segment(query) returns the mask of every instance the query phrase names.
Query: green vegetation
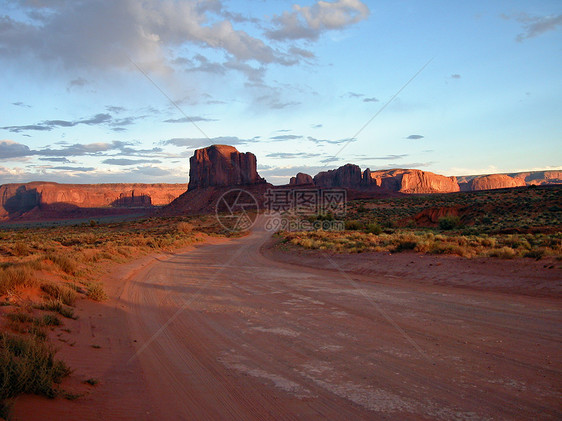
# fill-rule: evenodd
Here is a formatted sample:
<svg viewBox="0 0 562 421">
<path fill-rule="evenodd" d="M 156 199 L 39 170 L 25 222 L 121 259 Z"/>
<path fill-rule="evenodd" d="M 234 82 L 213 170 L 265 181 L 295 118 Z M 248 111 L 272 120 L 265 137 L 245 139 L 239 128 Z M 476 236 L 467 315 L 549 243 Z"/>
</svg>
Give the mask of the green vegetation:
<svg viewBox="0 0 562 421">
<path fill-rule="evenodd" d="M 55 351 L 42 338 L 33 335 L 24 336 L 5 333 L 0 333 L 0 414 L 6 415 L 8 407 L 7 400 L 23 393 L 37 394 L 52 398 L 58 395 L 59 389 L 55 386 L 66 376 L 70 373 L 70 369 L 61 361 L 55 359 Z"/>
<path fill-rule="evenodd" d="M 467 257 L 486 256 L 508 259 L 520 257 L 539 259 L 549 256 L 562 258 L 562 187 L 537 188 L 427 195 L 412 195 L 404 197 L 355 201 L 348 203 L 348 211 L 345 220 L 345 231 L 280 232 L 283 243 L 310 249 L 326 250 L 343 253 L 358 253 L 371 251 L 398 252 L 411 250 L 416 252 L 432 254 L 451 254 Z"/>
</svg>

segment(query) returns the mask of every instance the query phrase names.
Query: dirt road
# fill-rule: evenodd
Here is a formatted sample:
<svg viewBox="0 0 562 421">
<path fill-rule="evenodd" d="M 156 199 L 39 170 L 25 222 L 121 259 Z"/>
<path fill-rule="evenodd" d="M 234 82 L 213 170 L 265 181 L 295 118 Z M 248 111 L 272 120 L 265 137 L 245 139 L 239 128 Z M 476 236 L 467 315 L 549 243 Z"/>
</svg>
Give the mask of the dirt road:
<svg viewBox="0 0 562 421">
<path fill-rule="evenodd" d="M 114 358 L 106 372 L 99 391 L 84 402 L 72 402 L 74 410 L 82 410 L 80 418 L 127 419 L 127 407 L 132 419 L 190 420 L 201 419 L 343 419 L 433 419 L 456 420 L 500 419 L 562 419 L 562 306 L 560 300 L 463 289 L 441 285 L 418 285 L 405 279 L 352 275 L 336 270 L 327 259 L 326 270 L 310 269 L 267 259 L 260 252 L 260 247 L 270 236 L 264 230 L 255 230 L 251 235 L 219 244 L 208 245 L 150 265 L 129 279 L 115 302 L 119 312 L 102 333 L 121 337 L 104 340 L 118 347 L 121 341 L 128 343 L 106 357 L 101 348 L 99 359 Z"/>
</svg>

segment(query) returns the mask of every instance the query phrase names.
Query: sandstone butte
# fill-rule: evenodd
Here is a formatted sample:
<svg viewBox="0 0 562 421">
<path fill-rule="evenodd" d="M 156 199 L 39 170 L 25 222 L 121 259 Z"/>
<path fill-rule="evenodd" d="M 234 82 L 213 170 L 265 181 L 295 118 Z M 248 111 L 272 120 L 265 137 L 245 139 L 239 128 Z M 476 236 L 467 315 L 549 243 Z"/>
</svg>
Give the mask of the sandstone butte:
<svg viewBox="0 0 562 421">
<path fill-rule="evenodd" d="M 186 190 L 187 184 L 142 184 L 138 183 L 90 184 L 61 184 L 50 182 L 33 182 L 18 184 L 7 184 L 0 186 L 0 217 L 8 214 L 26 212 L 36 207 L 48 207 L 55 208 L 61 204 L 76 206 L 82 208 L 123 207 L 146 207 L 166 205 Z"/>
<path fill-rule="evenodd" d="M 189 191 L 209 187 L 222 187 L 265 183 L 265 180 L 258 175 L 257 170 L 257 163 L 256 156 L 250 152 L 244 153 L 239 152 L 235 147 L 224 145 L 212 145 L 212 146 L 196 150 L 190 160 L 189 183 Z"/>
<path fill-rule="evenodd" d="M 196 150 L 190 159 L 189 186 L 188 190 L 158 212 L 160 216 L 213 212 L 217 203 L 223 194 L 234 188 L 239 187 L 250 193 L 258 202 L 261 207 L 264 201 L 266 190 L 272 186 L 259 176 L 257 169 L 257 160 L 254 154 L 248 152 L 242 153 L 232 146 L 222 145 L 214 145 Z"/>
</svg>

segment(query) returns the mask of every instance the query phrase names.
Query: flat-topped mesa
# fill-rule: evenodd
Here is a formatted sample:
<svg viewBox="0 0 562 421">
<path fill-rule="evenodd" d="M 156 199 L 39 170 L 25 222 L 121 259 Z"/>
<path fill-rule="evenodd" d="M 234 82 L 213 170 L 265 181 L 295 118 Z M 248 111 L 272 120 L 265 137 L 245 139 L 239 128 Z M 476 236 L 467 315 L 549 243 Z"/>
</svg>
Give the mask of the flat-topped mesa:
<svg viewBox="0 0 562 421">
<path fill-rule="evenodd" d="M 201 188 L 259 184 L 267 182 L 257 174 L 257 163 L 255 155 L 249 152 L 245 153 L 239 152 L 236 148 L 226 145 L 214 145 L 201 149 L 195 150 L 194 154 L 190 159 L 189 184 L 188 191 L 190 191 Z"/>
<path fill-rule="evenodd" d="M 504 174 L 491 174 L 493 175 L 478 176 L 471 180 L 468 184 L 468 189 L 473 191 L 482 190 L 498 189 L 505 188 L 521 187 L 527 185 L 524 178 L 513 178 L 508 175 Z"/>
<path fill-rule="evenodd" d="M 368 169 L 364 171 L 363 179 L 364 185 L 375 185 L 390 191 L 412 194 L 442 193 L 457 192 L 460 190 L 456 177 L 449 177 L 425 171 L 414 169 L 403 169 L 381 170 L 371 171 Z"/>
</svg>

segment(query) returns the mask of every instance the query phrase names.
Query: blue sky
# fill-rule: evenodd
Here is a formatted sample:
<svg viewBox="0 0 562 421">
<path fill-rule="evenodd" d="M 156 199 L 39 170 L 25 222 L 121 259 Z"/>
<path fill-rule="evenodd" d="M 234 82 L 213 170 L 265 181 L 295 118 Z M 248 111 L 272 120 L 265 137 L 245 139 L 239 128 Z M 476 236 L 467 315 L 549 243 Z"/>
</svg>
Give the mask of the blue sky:
<svg viewBox="0 0 562 421">
<path fill-rule="evenodd" d="M 0 113 L 0 184 L 36 180 L 81 183 L 116 182 L 186 182 L 192 150 L 220 142 L 257 154 L 259 173 L 274 184 L 282 184 L 298 172 L 315 173 L 351 162 L 373 169 L 414 168 L 449 175 L 460 175 L 562 168 L 562 3 L 558 1 L 483 1 L 461 2 L 437 1 L 294 1 L 49 0 L 0 1 L 0 61 L 2 65 Z"/>
</svg>

